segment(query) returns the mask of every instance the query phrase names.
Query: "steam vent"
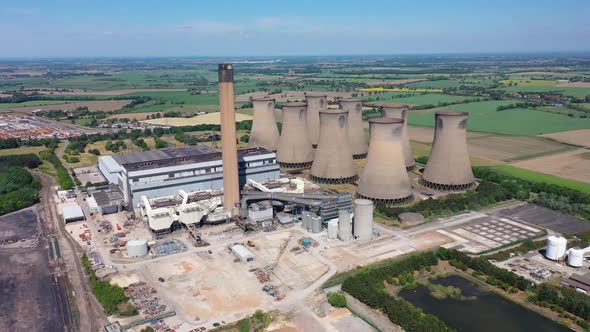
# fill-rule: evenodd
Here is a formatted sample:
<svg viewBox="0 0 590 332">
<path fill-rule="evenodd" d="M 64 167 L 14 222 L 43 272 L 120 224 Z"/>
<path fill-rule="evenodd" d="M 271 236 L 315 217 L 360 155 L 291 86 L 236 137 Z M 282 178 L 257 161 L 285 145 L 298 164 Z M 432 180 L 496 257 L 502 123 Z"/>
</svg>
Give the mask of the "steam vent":
<svg viewBox="0 0 590 332">
<path fill-rule="evenodd" d="M 462 191 L 473 187 L 475 183 L 469 158 L 466 137 L 466 129 L 468 117 L 468 113 L 464 112 L 435 112 L 435 134 L 432 148 L 429 159 L 421 180 L 421 184 L 432 189 L 444 191 Z"/>
<path fill-rule="evenodd" d="M 403 144 L 404 121 L 400 119 L 390 118 L 369 119 L 370 131 L 370 142 L 367 160 L 358 184 L 357 198 L 370 199 L 377 205 L 394 205 L 410 203 L 413 199 L 412 193 L 412 189 L 403 159 Z"/>
<path fill-rule="evenodd" d="M 309 137 L 307 126 L 307 116 L 306 103 L 287 103 L 282 105 L 283 119 L 282 132 L 279 141 L 277 153 L 277 160 L 280 166 L 286 168 L 307 168 L 311 166 L 313 161 L 313 149 Z"/>
<path fill-rule="evenodd" d="M 351 148 L 354 159 L 362 159 L 367 157 L 368 146 L 365 140 L 365 136 L 362 119 L 362 102 L 357 99 L 345 99 L 340 102 L 342 109 L 348 111 L 348 134 Z"/>
<path fill-rule="evenodd" d="M 307 105 L 307 119 L 308 129 L 310 140 L 314 148 L 317 147 L 319 139 L 320 124 L 319 113 L 321 111 L 327 109 L 327 95 L 322 95 L 306 94 L 305 98 Z"/>
<path fill-rule="evenodd" d="M 415 161 L 410 142 L 407 126 L 407 119 L 409 106 L 404 104 L 384 103 L 382 106 L 382 116 L 386 118 L 395 118 L 400 119 L 404 121 L 403 126 L 401 141 L 406 171 L 412 171 L 415 167 Z"/>
<path fill-rule="evenodd" d="M 253 104 L 253 123 L 248 144 L 248 148 L 261 147 L 271 151 L 276 151 L 279 143 L 279 135 L 275 112 L 274 99 L 266 97 L 268 98 L 256 98 L 252 100 Z"/>
<path fill-rule="evenodd" d="M 311 179 L 316 182 L 333 184 L 348 183 L 354 182 L 358 177 L 356 168 L 352 156 L 348 134 L 348 111 L 339 109 L 329 109 L 320 112 L 320 136 L 311 172 Z"/>
</svg>

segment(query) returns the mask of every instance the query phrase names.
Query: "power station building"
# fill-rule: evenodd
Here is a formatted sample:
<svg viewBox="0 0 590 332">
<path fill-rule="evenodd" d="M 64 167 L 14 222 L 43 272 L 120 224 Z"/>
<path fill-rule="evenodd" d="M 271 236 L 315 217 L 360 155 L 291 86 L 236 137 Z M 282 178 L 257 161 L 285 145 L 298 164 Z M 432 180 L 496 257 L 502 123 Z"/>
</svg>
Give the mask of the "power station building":
<svg viewBox="0 0 590 332">
<path fill-rule="evenodd" d="M 151 198 L 174 195 L 180 190 L 191 192 L 210 189 L 218 190 L 223 188 L 223 166 L 221 152 L 205 145 L 200 145 L 183 148 L 158 150 L 99 157 L 98 166 L 99 171 L 112 183 L 118 186 L 124 197 L 124 203 L 130 208 L 136 207 L 142 195 Z M 259 182 L 278 179 L 280 170 L 275 153 L 262 148 L 250 148 L 238 150 L 238 164 L 239 182 L 240 188 L 249 179 Z"/>
</svg>

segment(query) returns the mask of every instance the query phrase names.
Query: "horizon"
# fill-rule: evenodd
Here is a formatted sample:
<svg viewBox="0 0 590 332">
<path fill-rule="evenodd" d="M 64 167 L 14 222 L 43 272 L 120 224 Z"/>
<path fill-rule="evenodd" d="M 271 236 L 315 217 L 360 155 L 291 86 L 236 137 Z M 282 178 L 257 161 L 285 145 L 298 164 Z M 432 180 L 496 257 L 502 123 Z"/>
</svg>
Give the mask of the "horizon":
<svg viewBox="0 0 590 332">
<path fill-rule="evenodd" d="M 580 0 L 568 0 L 560 2 L 524 0 L 517 3 L 505 0 L 488 3 L 474 3 L 464 0 L 458 0 L 442 3 L 432 0 L 415 3 L 406 3 L 377 0 L 367 7 L 346 2 L 328 1 L 320 3 L 304 0 L 296 4 L 255 1 L 237 4 L 224 0 L 213 3 L 199 3 L 183 0 L 172 3 L 156 3 L 104 1 L 99 4 L 83 4 L 66 0 L 58 0 L 50 3 L 34 0 L 24 4 L 0 6 L 0 29 L 11 32 L 4 36 L 6 45 L 18 45 L 2 51 L 0 58 L 171 57 L 214 57 L 224 53 L 233 56 L 284 56 L 453 54 L 500 53 L 590 52 L 590 28 L 586 22 L 587 2 Z"/>
</svg>

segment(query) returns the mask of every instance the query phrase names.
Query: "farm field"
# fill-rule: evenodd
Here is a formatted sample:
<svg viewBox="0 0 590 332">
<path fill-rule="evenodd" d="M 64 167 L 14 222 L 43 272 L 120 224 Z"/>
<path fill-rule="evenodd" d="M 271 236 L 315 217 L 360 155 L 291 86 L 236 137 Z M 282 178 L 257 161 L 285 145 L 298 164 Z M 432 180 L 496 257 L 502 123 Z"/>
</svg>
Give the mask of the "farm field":
<svg viewBox="0 0 590 332">
<path fill-rule="evenodd" d="M 402 93 L 385 93 L 372 96 L 366 96 L 361 97 L 362 99 L 375 101 L 378 102 L 389 102 L 406 103 L 410 105 L 425 105 L 430 104 L 435 105 L 441 102 L 458 102 L 462 101 L 466 99 L 471 99 L 471 97 L 460 96 L 441 94 L 427 93 L 429 94 L 416 94 L 412 96 L 406 97 L 399 97 L 408 94 Z M 379 98 L 379 101 L 374 99 Z"/>
<path fill-rule="evenodd" d="M 545 183 L 558 185 L 577 190 L 590 194 L 590 184 L 568 179 L 561 178 L 556 176 L 533 171 L 508 165 L 499 165 L 497 166 L 493 166 L 493 168 L 502 172 L 506 174 L 510 175 L 526 180 L 536 182 L 541 182 Z"/>
<path fill-rule="evenodd" d="M 159 125 L 172 126 L 186 126 L 204 124 L 220 124 L 220 113 L 218 112 L 202 115 L 196 116 L 189 118 L 177 118 L 173 117 L 144 120 L 143 122 L 151 124 Z M 252 120 L 252 116 L 246 115 L 247 114 L 236 113 L 236 122 L 240 122 L 246 120 Z"/>
<path fill-rule="evenodd" d="M 579 130 L 576 130 L 559 132 L 548 134 L 541 135 L 541 136 L 569 144 L 581 146 L 590 146 L 590 129 L 583 129 Z"/>
<path fill-rule="evenodd" d="M 520 86 L 516 86 L 506 87 L 499 88 L 502 90 L 508 92 L 534 93 L 562 93 L 563 95 L 581 98 L 583 98 L 588 95 L 590 95 L 590 88 L 584 87 L 571 87 L 549 86 L 530 86 L 532 85 L 524 86 Z"/>
<path fill-rule="evenodd" d="M 362 88 L 358 91 L 365 92 L 402 92 L 415 93 L 439 93 L 443 91 L 442 89 L 438 88 L 404 88 L 406 87 L 394 88 L 373 87 L 371 88 Z"/>
<path fill-rule="evenodd" d="M 181 104 L 204 105 L 218 105 L 218 96 L 216 93 L 204 94 L 196 94 L 192 95 L 186 91 L 177 91 L 175 92 L 147 92 L 126 94 L 122 96 L 146 96 L 150 97 L 154 99 L 162 99 L 172 104 Z"/>
<path fill-rule="evenodd" d="M 434 81 L 426 81 L 414 83 L 404 84 L 404 87 L 411 88 L 433 88 L 437 89 L 446 88 L 457 87 L 461 85 L 458 80 L 438 80 Z"/>
<path fill-rule="evenodd" d="M 557 86 L 558 82 L 555 80 L 549 80 L 529 79 L 511 79 L 507 80 L 503 80 L 499 82 L 506 85 L 511 84 L 519 86 L 535 86 L 552 87 Z"/>
<path fill-rule="evenodd" d="M 44 106 L 33 106 L 17 107 L 13 107 L 9 109 L 10 111 L 21 112 L 26 112 L 28 113 L 38 109 L 49 110 L 74 110 L 79 107 L 88 107 L 88 110 L 92 112 L 99 111 L 112 111 L 117 110 L 130 103 L 132 100 L 107 100 L 103 101 L 85 101 L 64 103 L 56 104 L 48 104 Z M 0 108 L 2 107 L 0 103 Z"/>
<path fill-rule="evenodd" d="M 586 149 L 577 149 L 575 150 L 551 155 L 514 163 L 512 165 L 517 167 L 570 179 L 583 182 L 590 183 L 590 151 Z"/>
</svg>

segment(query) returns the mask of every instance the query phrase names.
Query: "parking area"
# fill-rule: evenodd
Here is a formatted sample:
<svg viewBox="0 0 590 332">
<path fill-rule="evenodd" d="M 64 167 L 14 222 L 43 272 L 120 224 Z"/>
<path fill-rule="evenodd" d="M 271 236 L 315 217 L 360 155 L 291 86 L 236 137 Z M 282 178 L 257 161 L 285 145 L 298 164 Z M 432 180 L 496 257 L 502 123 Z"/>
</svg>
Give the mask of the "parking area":
<svg viewBox="0 0 590 332">
<path fill-rule="evenodd" d="M 74 169 L 76 176 L 82 184 L 91 183 L 100 183 L 106 181 L 106 180 L 98 170 L 97 166 L 90 166 L 88 167 L 82 167 Z"/>
<path fill-rule="evenodd" d="M 521 221 L 558 232 L 564 234 L 574 234 L 590 230 L 590 223 L 584 221 L 579 219 L 550 209 L 535 205 L 523 203 L 516 206 L 497 211 L 496 215 L 512 219 L 517 221 Z"/>
</svg>

